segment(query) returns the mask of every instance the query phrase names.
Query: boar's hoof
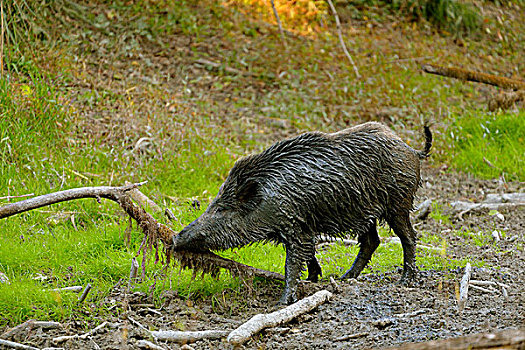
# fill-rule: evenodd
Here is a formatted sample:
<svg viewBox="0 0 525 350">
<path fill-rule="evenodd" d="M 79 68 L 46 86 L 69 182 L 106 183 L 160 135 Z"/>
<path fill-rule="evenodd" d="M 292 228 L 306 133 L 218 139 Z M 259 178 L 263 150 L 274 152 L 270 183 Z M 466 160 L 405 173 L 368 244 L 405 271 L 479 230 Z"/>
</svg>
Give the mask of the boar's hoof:
<svg viewBox="0 0 525 350">
<path fill-rule="evenodd" d="M 354 269 L 348 269 L 350 270 L 346 271 L 344 275 L 340 278 L 341 280 L 352 279 L 357 279 L 357 277 L 359 274 L 352 270 Z"/>
<path fill-rule="evenodd" d="M 409 272 L 403 272 L 401 279 L 398 282 L 399 285 L 406 287 L 412 286 L 415 284 L 417 275 L 417 271 L 413 271 Z"/>
</svg>

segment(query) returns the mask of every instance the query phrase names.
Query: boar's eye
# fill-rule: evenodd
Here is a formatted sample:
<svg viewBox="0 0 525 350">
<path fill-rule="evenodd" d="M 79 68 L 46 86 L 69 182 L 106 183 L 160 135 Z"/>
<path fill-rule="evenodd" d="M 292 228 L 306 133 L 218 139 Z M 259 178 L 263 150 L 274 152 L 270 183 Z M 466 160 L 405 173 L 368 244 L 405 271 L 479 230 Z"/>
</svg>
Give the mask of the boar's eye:
<svg viewBox="0 0 525 350">
<path fill-rule="evenodd" d="M 245 204 L 249 202 L 255 202 L 258 197 L 259 188 L 259 184 L 257 182 L 249 180 L 241 184 L 238 188 L 236 192 L 236 195 L 237 199 L 241 204 Z"/>
</svg>

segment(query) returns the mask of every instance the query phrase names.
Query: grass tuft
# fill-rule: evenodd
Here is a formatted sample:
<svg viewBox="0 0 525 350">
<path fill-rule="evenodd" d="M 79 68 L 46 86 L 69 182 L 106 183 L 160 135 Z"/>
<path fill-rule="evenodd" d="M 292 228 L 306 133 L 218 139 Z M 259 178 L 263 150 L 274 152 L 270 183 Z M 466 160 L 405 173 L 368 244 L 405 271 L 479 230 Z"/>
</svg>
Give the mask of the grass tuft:
<svg viewBox="0 0 525 350">
<path fill-rule="evenodd" d="M 455 122 L 449 136 L 454 145 L 454 155 L 451 160 L 453 165 L 457 168 L 466 171 L 483 178 L 494 178 L 503 176 L 508 180 L 525 181 L 525 112 L 513 113 L 509 112 L 498 114 L 487 114 L 474 112 L 455 116 Z"/>
</svg>

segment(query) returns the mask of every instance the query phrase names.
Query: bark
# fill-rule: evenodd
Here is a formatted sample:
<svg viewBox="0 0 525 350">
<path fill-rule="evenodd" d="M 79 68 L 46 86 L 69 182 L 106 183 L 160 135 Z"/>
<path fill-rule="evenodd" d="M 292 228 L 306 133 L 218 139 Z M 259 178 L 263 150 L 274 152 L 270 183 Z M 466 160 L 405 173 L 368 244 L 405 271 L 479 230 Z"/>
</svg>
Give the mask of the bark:
<svg viewBox="0 0 525 350">
<path fill-rule="evenodd" d="M 490 99 L 488 103 L 488 107 L 489 111 L 495 111 L 498 109 L 506 110 L 512 107 L 516 103 L 521 101 L 525 101 L 525 90 L 521 90 L 514 92 L 504 92 L 495 96 L 491 99 Z"/>
<path fill-rule="evenodd" d="M 274 327 L 292 320 L 298 316 L 312 310 L 327 301 L 332 297 L 332 293 L 326 290 L 322 290 L 283 309 L 267 314 L 260 314 L 256 315 L 236 329 L 230 333 L 227 339 L 231 344 L 239 345 L 244 343 L 265 328 Z"/>
<path fill-rule="evenodd" d="M 499 349 L 516 350 L 525 348 L 525 329 L 515 330 L 506 330 L 488 333 L 479 334 L 475 334 L 457 338 L 431 341 L 423 343 L 416 343 L 404 344 L 400 346 L 393 347 L 383 350 L 438 350 L 442 349 L 453 350 L 480 350 Z"/>
<path fill-rule="evenodd" d="M 158 340 L 165 341 L 171 341 L 181 343 L 186 343 L 195 342 L 199 340 L 208 339 L 219 339 L 225 337 L 229 334 L 229 331 L 223 330 L 216 330 L 194 331 L 171 331 L 152 331 L 150 332 L 153 337 Z"/>
<path fill-rule="evenodd" d="M 477 72 L 455 67 L 446 67 L 438 65 L 427 64 L 423 64 L 422 69 L 424 72 L 458 79 L 465 81 L 469 81 L 482 83 L 500 87 L 504 89 L 523 90 L 525 89 L 525 82 L 521 81 L 493 75 L 485 73 Z"/>
</svg>

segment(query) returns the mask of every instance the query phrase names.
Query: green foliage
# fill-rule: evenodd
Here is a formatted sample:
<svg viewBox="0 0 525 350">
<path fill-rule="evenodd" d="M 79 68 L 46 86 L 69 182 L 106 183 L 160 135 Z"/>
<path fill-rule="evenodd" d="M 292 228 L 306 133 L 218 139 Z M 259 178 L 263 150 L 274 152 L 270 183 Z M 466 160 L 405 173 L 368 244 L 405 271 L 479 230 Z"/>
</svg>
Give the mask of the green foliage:
<svg viewBox="0 0 525 350">
<path fill-rule="evenodd" d="M 447 31 L 458 36 L 478 32 L 481 26 L 481 15 L 477 9 L 472 4 L 466 3 L 460 0 L 352 0 L 351 3 L 359 7 L 371 7 L 386 4 L 392 11 L 396 11 L 417 20 L 421 19 L 425 19 L 439 29 Z"/>
<path fill-rule="evenodd" d="M 481 16 L 476 8 L 469 4 L 464 3 L 457 0 L 393 0 L 392 3 L 396 8 L 403 9 L 416 17 L 422 17 L 440 28 L 459 35 L 463 33 L 469 34 L 480 29 L 481 21 Z"/>
<path fill-rule="evenodd" d="M 451 160 L 454 166 L 458 168 L 484 178 L 493 178 L 504 175 L 507 180 L 525 181 L 525 112 L 512 113 L 508 112 L 499 114 L 488 114 L 477 112 L 472 112 L 452 117 L 456 119 L 449 136 L 454 145 L 454 154 Z"/>
</svg>

